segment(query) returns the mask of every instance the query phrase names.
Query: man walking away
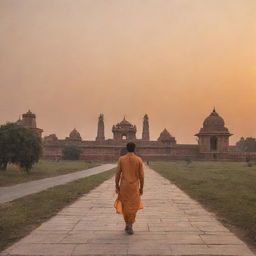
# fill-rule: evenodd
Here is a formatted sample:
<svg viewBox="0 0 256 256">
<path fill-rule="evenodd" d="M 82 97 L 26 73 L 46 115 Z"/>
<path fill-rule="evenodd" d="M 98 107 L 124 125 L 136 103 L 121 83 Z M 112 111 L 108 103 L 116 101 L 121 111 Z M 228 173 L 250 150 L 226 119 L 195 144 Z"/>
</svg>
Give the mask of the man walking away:
<svg viewBox="0 0 256 256">
<path fill-rule="evenodd" d="M 116 200 L 114 205 L 116 209 L 116 212 L 123 215 L 125 223 L 126 223 L 125 230 L 130 235 L 134 233 L 132 226 L 135 221 L 137 211 L 140 209 L 144 209 L 140 198 L 143 193 L 144 180 L 144 176 L 143 163 L 140 157 L 139 157 L 134 153 L 136 145 L 132 142 L 129 142 L 126 147 L 128 152 L 127 154 L 119 158 L 115 177 L 116 189 L 118 196 Z"/>
</svg>

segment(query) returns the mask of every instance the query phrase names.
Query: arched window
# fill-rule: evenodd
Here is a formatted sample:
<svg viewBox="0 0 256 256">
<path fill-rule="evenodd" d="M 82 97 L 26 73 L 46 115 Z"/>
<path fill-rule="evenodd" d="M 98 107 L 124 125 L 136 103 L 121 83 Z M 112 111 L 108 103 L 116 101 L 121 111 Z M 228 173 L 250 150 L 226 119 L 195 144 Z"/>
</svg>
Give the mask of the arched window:
<svg viewBox="0 0 256 256">
<path fill-rule="evenodd" d="M 211 151 L 216 151 L 217 149 L 217 137 L 216 136 L 212 136 L 210 139 L 210 145 Z"/>
<path fill-rule="evenodd" d="M 122 136 L 122 140 L 126 140 L 127 138 L 127 137 L 124 133 Z"/>
</svg>

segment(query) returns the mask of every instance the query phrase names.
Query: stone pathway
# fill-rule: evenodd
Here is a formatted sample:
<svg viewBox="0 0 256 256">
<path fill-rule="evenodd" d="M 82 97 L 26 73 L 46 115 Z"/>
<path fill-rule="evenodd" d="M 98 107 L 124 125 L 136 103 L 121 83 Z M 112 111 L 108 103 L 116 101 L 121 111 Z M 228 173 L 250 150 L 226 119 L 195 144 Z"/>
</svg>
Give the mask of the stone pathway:
<svg viewBox="0 0 256 256">
<path fill-rule="evenodd" d="M 145 209 L 138 212 L 137 220 L 134 226 L 135 234 L 130 236 L 123 232 L 124 224 L 121 216 L 116 214 L 113 208 L 113 198 L 114 178 L 109 180 L 61 211 L 57 215 L 41 225 L 29 235 L 12 246 L 0 255 L 10 255 L 14 256 L 29 255 L 64 255 L 68 256 L 73 255 L 79 256 L 86 255 L 181 255 L 186 256 L 198 255 L 211 256 L 215 255 L 244 256 L 254 256 L 246 245 L 215 219 L 213 214 L 209 213 L 174 185 L 150 169 L 146 168 L 145 173 L 146 178 L 143 199 Z"/>
<path fill-rule="evenodd" d="M 6 187 L 0 187 L 0 203 L 3 203 L 11 201 L 25 196 L 28 195 L 42 191 L 55 186 L 65 184 L 72 181 L 86 177 L 106 171 L 111 169 L 115 167 L 117 165 L 115 164 L 106 164 L 99 166 L 80 171 L 54 177 L 46 178 L 29 182 L 24 183 Z"/>
</svg>

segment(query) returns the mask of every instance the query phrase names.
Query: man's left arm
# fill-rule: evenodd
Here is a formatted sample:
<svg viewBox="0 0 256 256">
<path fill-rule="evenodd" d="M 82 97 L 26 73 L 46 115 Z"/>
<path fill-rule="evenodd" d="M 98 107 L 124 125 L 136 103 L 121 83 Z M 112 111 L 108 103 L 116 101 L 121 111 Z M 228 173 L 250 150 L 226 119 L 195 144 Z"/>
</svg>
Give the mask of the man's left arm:
<svg viewBox="0 0 256 256">
<path fill-rule="evenodd" d="M 119 193 L 120 192 L 120 188 L 119 184 L 122 170 L 121 167 L 120 158 L 118 161 L 118 165 L 116 171 L 115 177 L 116 193 Z"/>
</svg>

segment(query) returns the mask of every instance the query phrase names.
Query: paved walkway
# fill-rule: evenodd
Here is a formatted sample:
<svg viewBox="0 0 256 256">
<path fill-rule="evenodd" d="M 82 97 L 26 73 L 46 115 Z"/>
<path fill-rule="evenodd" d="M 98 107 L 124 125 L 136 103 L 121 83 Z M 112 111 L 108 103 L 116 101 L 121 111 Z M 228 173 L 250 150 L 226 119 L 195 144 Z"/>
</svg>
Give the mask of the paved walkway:
<svg viewBox="0 0 256 256">
<path fill-rule="evenodd" d="M 39 192 L 55 186 L 65 184 L 72 181 L 86 177 L 106 171 L 115 167 L 117 165 L 113 164 L 106 164 L 99 166 L 80 171 L 54 177 L 37 180 L 20 184 L 15 185 L 6 187 L 0 187 L 0 203 L 4 203 L 10 201 L 23 197 L 30 194 L 37 193 Z"/>
<path fill-rule="evenodd" d="M 213 214 L 209 213 L 175 186 L 155 172 L 147 168 L 145 172 L 146 177 L 145 184 L 145 191 L 143 196 L 144 210 L 139 211 L 137 220 L 134 226 L 135 234 L 130 236 L 123 232 L 124 224 L 120 215 L 115 214 L 112 206 L 114 199 L 113 195 L 114 179 L 109 180 L 61 211 L 57 215 L 41 225 L 29 235 L 6 250 L 2 255 L 14 255 L 18 256 L 25 255 L 67 255 L 137 255 L 198 255 L 211 256 L 215 255 L 250 256 L 254 255 L 243 242 L 235 236 L 214 218 Z"/>
</svg>

